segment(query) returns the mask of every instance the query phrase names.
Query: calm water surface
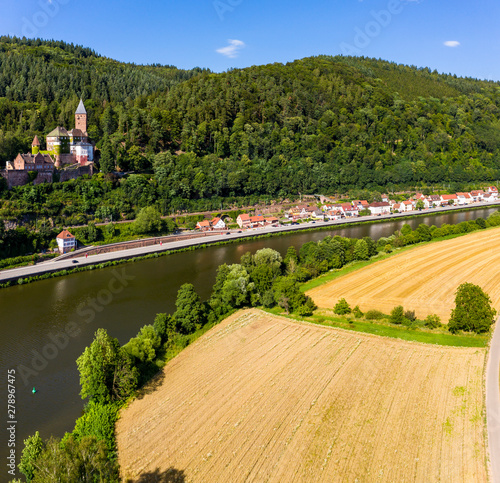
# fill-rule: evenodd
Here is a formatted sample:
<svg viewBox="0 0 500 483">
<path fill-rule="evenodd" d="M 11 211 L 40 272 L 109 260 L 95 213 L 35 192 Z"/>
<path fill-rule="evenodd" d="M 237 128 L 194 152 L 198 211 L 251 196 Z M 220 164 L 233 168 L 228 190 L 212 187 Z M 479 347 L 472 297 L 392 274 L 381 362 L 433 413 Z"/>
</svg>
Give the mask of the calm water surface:
<svg viewBox="0 0 500 483">
<path fill-rule="evenodd" d="M 125 344 L 143 325 L 151 323 L 158 312 L 174 312 L 177 289 L 185 282 L 193 283 L 200 296 L 205 299 L 209 296 L 218 265 L 236 263 L 245 252 L 270 247 L 284 254 L 289 246 L 299 247 L 306 242 L 319 240 L 330 234 L 356 238 L 370 236 L 375 239 L 392 234 L 406 222 L 414 228 L 420 223 L 440 226 L 444 223 L 452 224 L 481 217 L 485 218 L 497 208 L 490 208 L 465 212 L 434 215 L 403 221 L 395 221 L 307 233 L 301 233 L 181 253 L 140 262 L 123 264 L 116 267 L 80 273 L 0 290 L 0 322 L 2 333 L 0 340 L 0 392 L 2 396 L 2 420 L 7 421 L 7 369 L 16 369 L 17 446 L 16 451 L 18 460 L 23 447 L 22 440 L 38 430 L 44 439 L 51 435 L 60 436 L 73 429 L 75 419 L 81 415 L 83 404 L 79 394 L 79 379 L 75 361 L 92 340 L 97 328 L 106 328 L 109 334 Z M 2 461 L 6 461 L 8 436 L 4 422 L 0 438 L 0 453 Z M 65 338 L 60 336 L 71 321 L 79 335 Z M 80 306 L 90 308 L 89 299 L 101 300 L 93 303 L 95 308 L 86 311 L 78 310 Z M 4 464 L 0 470 L 0 481 L 8 481 Z M 127 276 L 126 286 L 120 284 L 117 272 Z M 116 293 L 109 296 L 110 282 Z M 38 389 L 36 394 L 31 394 L 34 386 Z M 40 353 L 45 360 L 36 357 Z"/>
</svg>

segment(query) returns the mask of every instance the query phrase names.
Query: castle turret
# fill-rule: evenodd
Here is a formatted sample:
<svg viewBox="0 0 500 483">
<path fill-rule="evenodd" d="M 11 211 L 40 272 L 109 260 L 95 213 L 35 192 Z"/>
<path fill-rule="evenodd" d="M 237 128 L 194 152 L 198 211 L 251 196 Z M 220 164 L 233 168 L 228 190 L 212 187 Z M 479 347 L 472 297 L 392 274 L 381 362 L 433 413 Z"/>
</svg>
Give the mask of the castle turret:
<svg viewBox="0 0 500 483">
<path fill-rule="evenodd" d="M 32 143 L 32 154 L 35 155 L 39 153 L 40 147 L 40 143 L 36 134 Z"/>
<path fill-rule="evenodd" d="M 81 133 L 86 133 L 87 129 L 87 113 L 83 103 L 82 98 L 75 113 L 75 128 L 83 132 Z"/>
</svg>

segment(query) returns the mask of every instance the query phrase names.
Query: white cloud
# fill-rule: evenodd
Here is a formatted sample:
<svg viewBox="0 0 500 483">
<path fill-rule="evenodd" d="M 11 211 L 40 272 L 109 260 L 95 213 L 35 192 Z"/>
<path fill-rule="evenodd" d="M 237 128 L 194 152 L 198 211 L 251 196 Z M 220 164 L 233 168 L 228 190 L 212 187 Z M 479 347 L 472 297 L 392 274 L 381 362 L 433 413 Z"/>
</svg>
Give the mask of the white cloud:
<svg viewBox="0 0 500 483">
<path fill-rule="evenodd" d="M 245 43 L 241 40 L 229 39 L 228 41 L 229 45 L 225 47 L 217 49 L 216 52 L 226 56 L 230 58 L 235 58 L 239 55 L 239 51 L 243 48 L 245 47 Z"/>
<path fill-rule="evenodd" d="M 456 47 L 460 46 L 460 42 L 455 40 L 451 40 L 449 41 L 445 41 L 444 44 L 445 46 L 450 47 Z"/>
</svg>

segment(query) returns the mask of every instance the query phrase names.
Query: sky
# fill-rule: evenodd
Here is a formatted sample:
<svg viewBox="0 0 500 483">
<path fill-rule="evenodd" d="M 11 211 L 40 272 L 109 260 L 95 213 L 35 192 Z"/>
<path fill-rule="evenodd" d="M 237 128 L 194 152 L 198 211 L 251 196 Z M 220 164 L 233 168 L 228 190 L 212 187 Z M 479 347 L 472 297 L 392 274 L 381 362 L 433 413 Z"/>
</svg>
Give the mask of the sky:
<svg viewBox="0 0 500 483">
<path fill-rule="evenodd" d="M 100 54 L 120 61 L 147 64 L 157 63 L 185 68 L 204 67 L 218 73 L 228 69 L 279 62 L 283 63 L 314 55 L 355 55 L 372 57 L 463 76 L 500 81 L 500 28 L 500 2 L 496 0 L 277 0 L 145 0 L 141 2 L 128 0 L 88 0 L 81 2 L 74 0 L 1 0 L 0 34 L 61 40 L 91 48 Z"/>
</svg>

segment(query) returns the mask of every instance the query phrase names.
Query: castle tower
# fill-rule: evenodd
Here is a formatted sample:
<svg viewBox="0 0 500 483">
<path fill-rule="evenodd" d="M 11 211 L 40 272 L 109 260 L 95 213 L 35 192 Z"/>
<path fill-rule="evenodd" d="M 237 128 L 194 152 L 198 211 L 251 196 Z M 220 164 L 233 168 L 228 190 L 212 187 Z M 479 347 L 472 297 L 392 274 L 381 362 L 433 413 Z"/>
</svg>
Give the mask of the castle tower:
<svg viewBox="0 0 500 483">
<path fill-rule="evenodd" d="M 36 134 L 32 143 L 32 154 L 35 155 L 39 153 L 40 147 L 40 143 Z"/>
<path fill-rule="evenodd" d="M 75 113 L 75 129 L 81 130 L 84 133 L 88 132 L 87 131 L 87 113 L 83 103 L 82 98 Z"/>
</svg>

